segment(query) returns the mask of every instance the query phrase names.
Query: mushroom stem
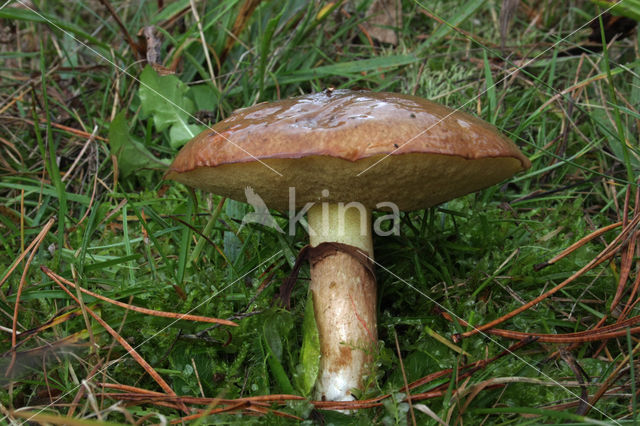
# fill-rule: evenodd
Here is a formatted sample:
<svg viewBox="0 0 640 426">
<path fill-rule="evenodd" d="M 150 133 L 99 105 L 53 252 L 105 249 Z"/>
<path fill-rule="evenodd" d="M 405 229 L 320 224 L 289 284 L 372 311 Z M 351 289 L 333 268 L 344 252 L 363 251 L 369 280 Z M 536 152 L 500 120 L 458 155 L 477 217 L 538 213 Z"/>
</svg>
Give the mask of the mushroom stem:
<svg viewBox="0 0 640 426">
<path fill-rule="evenodd" d="M 375 279 L 363 264 L 351 254 L 339 251 L 311 263 L 311 288 L 321 351 L 320 369 L 316 385 L 316 398 L 321 400 L 346 401 L 355 399 L 351 392 L 353 388 L 364 389 L 363 377 L 371 373 L 373 351 L 377 341 L 376 310 L 376 286 Z M 373 258 L 371 227 L 371 213 L 360 204 L 324 203 L 312 207 L 308 212 L 311 246 L 315 247 L 324 242 L 337 242 L 354 246 Z"/>
</svg>

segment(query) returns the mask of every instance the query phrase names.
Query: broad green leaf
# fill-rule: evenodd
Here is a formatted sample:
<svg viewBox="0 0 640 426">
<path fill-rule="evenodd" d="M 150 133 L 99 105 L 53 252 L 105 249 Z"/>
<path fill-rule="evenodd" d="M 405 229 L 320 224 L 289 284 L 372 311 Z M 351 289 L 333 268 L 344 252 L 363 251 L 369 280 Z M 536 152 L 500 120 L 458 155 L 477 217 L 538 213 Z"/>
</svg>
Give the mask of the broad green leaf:
<svg viewBox="0 0 640 426">
<path fill-rule="evenodd" d="M 270 355 L 272 355 L 280 362 L 282 361 L 283 351 L 283 346 L 282 337 L 277 323 L 278 315 L 272 315 L 270 319 L 265 322 L 263 329 L 265 339 Z"/>
<path fill-rule="evenodd" d="M 185 143 L 201 132 L 203 130 L 202 126 L 194 125 L 190 125 L 176 125 L 172 126 L 169 133 L 170 140 L 172 146 L 177 145 L 181 145 Z"/>
<path fill-rule="evenodd" d="M 284 357 L 284 347 L 286 343 L 286 336 L 292 328 L 291 319 L 290 315 L 281 313 L 275 313 L 266 316 L 263 328 L 263 336 L 266 344 L 267 354 L 267 359 L 271 372 L 282 391 L 289 394 L 293 394 L 294 390 L 285 369 L 282 364 Z"/>
<path fill-rule="evenodd" d="M 194 85 L 189 88 L 189 93 L 195 105 L 196 111 L 213 111 L 217 108 L 219 101 L 219 97 L 211 86 L 207 84 L 197 84 L 199 85 Z"/>
<path fill-rule="evenodd" d="M 109 126 L 109 141 L 111 154 L 116 156 L 120 174 L 125 177 L 133 173 L 144 169 L 155 168 L 164 164 L 159 160 L 140 142 L 134 140 L 130 134 L 124 111 L 120 111 L 116 116 Z"/>
<path fill-rule="evenodd" d="M 163 131 L 170 128 L 169 134 L 171 147 L 178 148 L 202 131 L 205 127 L 188 124 L 195 110 L 194 104 L 188 95 L 189 87 L 174 75 L 159 76 L 152 68 L 147 65 L 141 74 L 140 79 L 141 84 L 138 92 L 141 103 L 143 117 L 152 117 L 156 130 Z"/>
<path fill-rule="evenodd" d="M 319 370 L 320 362 L 320 350 L 319 335 L 315 319 L 313 301 L 310 291 L 306 303 L 303 324 L 303 339 L 298 370 L 297 384 L 304 396 L 309 396 L 316 382 Z"/>
</svg>

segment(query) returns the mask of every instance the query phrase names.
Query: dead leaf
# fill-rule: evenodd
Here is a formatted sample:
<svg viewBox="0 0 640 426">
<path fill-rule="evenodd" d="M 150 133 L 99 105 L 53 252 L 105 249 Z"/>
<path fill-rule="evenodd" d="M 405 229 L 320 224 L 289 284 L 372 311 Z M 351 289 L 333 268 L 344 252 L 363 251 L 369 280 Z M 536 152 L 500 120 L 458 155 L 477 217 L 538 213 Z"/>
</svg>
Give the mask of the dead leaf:
<svg viewBox="0 0 640 426">
<path fill-rule="evenodd" d="M 366 14 L 367 18 L 363 25 L 365 29 L 371 37 L 383 43 L 397 45 L 398 41 L 396 30 L 401 27 L 402 23 L 401 3 L 400 0 L 374 0 Z"/>
</svg>

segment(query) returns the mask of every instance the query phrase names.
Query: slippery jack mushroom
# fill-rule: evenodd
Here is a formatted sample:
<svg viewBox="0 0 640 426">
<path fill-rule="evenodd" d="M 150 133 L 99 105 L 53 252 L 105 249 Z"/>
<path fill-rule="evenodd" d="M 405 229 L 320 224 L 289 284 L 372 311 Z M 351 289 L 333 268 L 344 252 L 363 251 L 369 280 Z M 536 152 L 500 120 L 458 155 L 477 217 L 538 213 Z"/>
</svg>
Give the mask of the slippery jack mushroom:
<svg viewBox="0 0 640 426">
<path fill-rule="evenodd" d="M 291 218 L 300 217 L 290 211 L 300 209 L 307 212 L 310 236 L 311 289 L 321 348 L 321 363 L 315 391 L 317 399 L 341 401 L 354 399 L 352 389 L 363 389 L 363 377 L 371 373 L 371 362 L 377 339 L 376 312 L 376 286 L 372 261 L 371 210 L 382 207 L 406 211 L 426 208 L 498 183 L 529 167 L 531 163 L 512 142 L 487 123 L 469 115 L 414 96 L 366 91 L 332 90 L 241 109 L 198 136 L 183 147 L 168 171 L 166 178 L 244 202 L 246 189 L 251 187 L 270 208 L 289 212 Z"/>
</svg>

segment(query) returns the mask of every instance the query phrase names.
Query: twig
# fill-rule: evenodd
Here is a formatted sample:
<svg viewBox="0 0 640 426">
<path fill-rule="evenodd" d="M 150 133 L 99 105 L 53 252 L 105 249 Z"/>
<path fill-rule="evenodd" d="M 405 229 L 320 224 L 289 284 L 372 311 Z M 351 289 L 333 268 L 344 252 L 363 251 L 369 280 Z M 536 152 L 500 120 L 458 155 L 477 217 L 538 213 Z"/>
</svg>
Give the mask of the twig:
<svg viewBox="0 0 640 426">
<path fill-rule="evenodd" d="M 77 136 L 85 138 L 90 138 L 92 134 L 85 131 L 77 129 L 54 122 L 50 122 L 50 125 L 55 128 L 65 131 Z M 0 119 L 13 120 L 17 120 L 22 121 L 28 124 L 35 126 L 36 124 L 33 120 L 25 118 L 12 116 L 0 115 Z M 93 139 L 99 140 L 104 142 L 108 142 L 108 139 L 101 136 L 95 135 Z M 40 123 L 44 124 L 48 124 L 47 119 L 41 118 Z"/>
<path fill-rule="evenodd" d="M 7 271 L 2 279 L 0 279 L 0 289 L 11 274 L 26 256 L 35 246 L 40 244 L 45 235 L 47 234 L 51 227 L 55 222 L 56 218 L 51 218 L 40 232 L 24 251 L 18 257 L 13 264 Z"/>
<path fill-rule="evenodd" d="M 585 331 L 561 334 L 556 334 L 530 333 L 510 330 L 491 328 L 485 333 L 510 339 L 519 340 L 535 338 L 540 342 L 547 343 L 582 343 L 596 341 L 600 341 L 625 336 L 627 328 L 640 323 L 640 316 L 636 316 L 627 320 L 606 326 L 602 327 L 598 325 L 594 329 Z M 635 334 L 640 333 L 640 326 L 628 329 L 631 334 Z M 449 321 L 453 320 L 451 316 L 445 312 L 441 312 L 442 316 Z M 463 326 L 470 326 L 467 322 L 461 319 L 456 320 Z"/>
<path fill-rule="evenodd" d="M 635 356 L 640 350 L 640 342 L 635 347 L 631 352 L 632 353 L 626 355 L 616 368 L 606 379 L 591 399 L 584 414 L 586 416 L 591 409 L 593 408 L 600 398 L 604 395 L 611 385 L 616 379 L 622 370 L 630 360 L 631 355 Z"/>
<path fill-rule="evenodd" d="M 160 311 L 139 307 L 114 300 L 93 292 L 89 290 L 79 287 L 82 292 L 96 298 L 126 309 L 154 316 L 176 319 L 202 322 L 213 323 L 231 326 L 238 326 L 238 324 L 228 320 L 207 317 L 196 315 Z M 76 286 L 74 283 L 58 275 L 43 265 L 41 268 L 43 272 L 53 279 L 57 279 L 61 281 L 65 284 L 75 288 Z"/>
<path fill-rule="evenodd" d="M 123 23 L 120 19 L 116 11 L 113 7 L 108 0 L 99 0 L 107 9 L 114 19 L 121 30 L 134 55 L 139 58 L 141 57 L 141 50 L 139 46 L 133 39 L 129 33 L 127 29 Z"/>
<path fill-rule="evenodd" d="M 169 396 L 177 396 L 170 386 L 163 379 L 136 351 L 133 347 L 112 328 L 98 315 L 86 306 L 87 313 L 93 317 L 113 338 L 117 340 L 119 344 L 123 346 L 134 359 L 156 382 Z M 49 277 L 78 304 L 81 303 L 77 299 L 53 273 L 49 274 L 50 270 L 43 266 L 41 268 L 45 274 Z M 188 412 L 183 403 L 184 412 Z"/>
<path fill-rule="evenodd" d="M 548 261 L 538 264 L 534 266 L 534 270 L 537 271 L 553 264 L 565 257 L 588 242 L 596 238 L 609 231 L 621 226 L 623 222 L 617 222 L 604 227 L 597 230 L 587 236 L 582 238 L 578 241 L 574 243 L 557 255 Z"/>
<path fill-rule="evenodd" d="M 30 266 L 40 246 L 55 221 L 52 217 L 45 225 L 34 241 L 30 244 L 26 251 L 20 256 L 18 261 L 14 263 L 14 265 L 8 272 L 5 277 L 5 280 L 24 257 L 27 252 L 31 250 L 29 257 L 24 267 L 16 295 L 12 326 L 12 337 L 11 341 L 12 351 L 11 360 L 5 374 L 6 378 L 10 375 L 16 360 L 16 354 L 15 349 L 17 341 L 17 322 L 19 309 L 19 305 L 21 294 L 26 282 L 26 277 Z M 0 287 L 2 286 L 2 282 L 0 282 Z"/>
<path fill-rule="evenodd" d="M 625 227 L 621 230 L 620 234 L 593 259 L 586 265 L 561 283 L 524 305 L 497 319 L 483 325 L 475 327 L 471 330 L 454 336 L 454 342 L 458 343 L 460 339 L 472 336 L 478 333 L 483 332 L 500 324 L 512 318 L 522 312 L 534 306 L 546 298 L 554 294 L 561 289 L 589 270 L 609 259 L 620 250 L 621 244 L 629 232 L 637 226 L 640 222 L 640 215 L 638 215 Z"/>
<path fill-rule="evenodd" d="M 89 146 L 95 139 L 96 134 L 99 126 L 95 125 L 92 133 L 83 146 L 80 152 L 76 157 L 72 164 L 64 174 L 64 175 L 61 179 L 62 183 L 63 182 L 70 178 L 73 171 L 80 161 Z"/>
<path fill-rule="evenodd" d="M 416 426 L 416 420 L 411 399 L 411 395 L 407 380 L 406 374 L 401 354 L 400 347 L 397 335 L 395 328 L 393 329 L 394 333 L 395 343 L 400 365 L 406 393 L 413 425 Z"/>
</svg>

